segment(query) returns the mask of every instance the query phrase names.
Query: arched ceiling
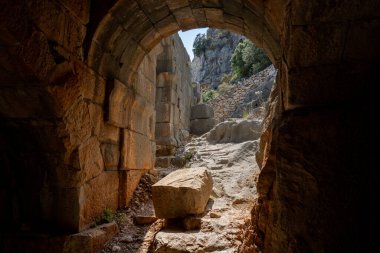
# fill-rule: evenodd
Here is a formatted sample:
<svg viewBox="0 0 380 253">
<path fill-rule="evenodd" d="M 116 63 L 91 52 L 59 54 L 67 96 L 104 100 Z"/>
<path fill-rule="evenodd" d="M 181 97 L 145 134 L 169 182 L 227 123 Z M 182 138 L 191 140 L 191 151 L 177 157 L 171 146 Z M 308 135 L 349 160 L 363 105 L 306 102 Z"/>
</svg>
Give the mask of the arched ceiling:
<svg viewBox="0 0 380 253">
<path fill-rule="evenodd" d="M 178 0 L 174 1 L 156 0 L 119 0 L 110 10 L 100 23 L 93 37 L 88 56 L 88 65 L 106 77 L 110 76 L 117 77 L 127 84 L 132 82 L 134 74 L 145 55 L 164 38 L 180 30 L 186 30 L 203 27 L 225 29 L 245 36 L 261 47 L 265 49 L 271 60 L 275 63 L 279 60 L 281 53 L 279 42 L 280 31 L 282 26 L 276 19 L 273 10 L 261 1 L 215 0 L 208 1 L 194 0 Z"/>
</svg>

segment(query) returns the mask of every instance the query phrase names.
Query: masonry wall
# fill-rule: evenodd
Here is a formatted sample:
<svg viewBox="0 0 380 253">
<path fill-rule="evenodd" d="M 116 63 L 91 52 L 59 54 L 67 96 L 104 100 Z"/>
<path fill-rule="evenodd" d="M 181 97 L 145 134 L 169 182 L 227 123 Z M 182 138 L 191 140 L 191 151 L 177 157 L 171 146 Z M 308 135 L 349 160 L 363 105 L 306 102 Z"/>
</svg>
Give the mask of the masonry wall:
<svg viewBox="0 0 380 253">
<path fill-rule="evenodd" d="M 163 40 L 161 44 L 163 51 L 158 57 L 157 62 L 157 72 L 156 111 L 157 115 L 156 120 L 156 132 L 157 156 L 169 156 L 174 154 L 177 147 L 184 144 L 185 138 L 189 135 L 190 119 L 190 110 L 192 103 L 191 69 L 190 60 L 181 40 L 177 34 Z"/>
</svg>

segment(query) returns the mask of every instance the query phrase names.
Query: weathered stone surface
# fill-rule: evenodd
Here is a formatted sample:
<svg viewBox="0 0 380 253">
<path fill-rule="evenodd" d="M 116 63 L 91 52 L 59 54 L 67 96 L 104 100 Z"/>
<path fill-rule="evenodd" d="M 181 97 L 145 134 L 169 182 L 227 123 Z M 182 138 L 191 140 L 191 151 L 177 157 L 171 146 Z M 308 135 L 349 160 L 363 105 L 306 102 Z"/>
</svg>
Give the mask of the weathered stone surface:
<svg viewBox="0 0 380 253">
<path fill-rule="evenodd" d="M 199 104 L 191 107 L 191 120 L 196 119 L 204 119 L 213 118 L 214 116 L 214 112 L 212 108 L 212 107 L 207 104 Z"/>
<path fill-rule="evenodd" d="M 206 136 L 207 141 L 214 143 L 233 142 L 237 143 L 246 141 L 251 140 L 255 140 L 259 138 L 261 134 L 262 127 L 261 122 L 252 120 L 247 120 L 235 121 L 227 121 L 220 123 L 207 133 Z"/>
<path fill-rule="evenodd" d="M 100 144 L 96 137 L 92 137 L 80 146 L 78 151 L 79 157 L 79 166 L 80 166 L 82 182 L 86 182 L 99 175 L 103 172 L 104 168 L 104 163 L 102 154 L 100 148 Z"/>
<path fill-rule="evenodd" d="M 118 207 L 119 193 L 119 171 L 106 171 L 101 174 L 97 177 L 89 181 L 81 187 L 80 192 L 79 205 L 80 203 L 80 217 L 79 226 L 80 230 L 87 228 L 98 217 L 103 213 L 104 209 L 109 208 L 115 211 Z"/>
<path fill-rule="evenodd" d="M 154 223 L 158 218 L 154 216 L 135 216 L 134 219 L 134 223 L 138 225 L 145 225 Z"/>
<path fill-rule="evenodd" d="M 147 171 L 143 170 L 127 170 L 125 171 L 121 171 L 120 174 L 120 185 L 121 193 L 119 197 L 119 203 L 120 207 L 127 207 L 131 199 L 132 199 L 133 193 L 137 187 L 139 183 L 141 178 Z"/>
<path fill-rule="evenodd" d="M 207 30 L 207 36 L 208 42 L 204 51 L 201 52 L 199 56 L 194 56 L 191 64 L 192 80 L 201 84 L 206 84 L 211 87 L 216 88 L 222 83 L 221 79 L 222 79 L 224 75 L 228 75 L 232 74 L 231 58 L 234 51 L 236 47 L 240 41 L 243 37 L 240 35 L 234 34 L 230 32 L 211 28 Z"/>
<path fill-rule="evenodd" d="M 66 238 L 63 249 L 62 253 L 73 253 L 77 252 L 90 253 L 100 252 L 104 245 L 106 243 L 114 237 L 118 232 L 118 225 L 114 222 L 104 224 L 92 229 L 87 230 L 77 234 L 72 235 Z"/>
<path fill-rule="evenodd" d="M 199 214 L 203 213 L 211 193 L 213 182 L 210 174 L 206 168 L 193 168 L 189 169 L 182 169 L 173 172 L 152 186 L 153 202 L 156 216 L 160 218 L 174 218 L 185 217 L 191 214 Z"/>
<path fill-rule="evenodd" d="M 197 119 L 191 120 L 190 125 L 190 132 L 197 135 L 200 135 L 205 133 L 212 129 L 215 125 L 215 119 L 211 118 L 207 119 Z"/>
<path fill-rule="evenodd" d="M 119 142 L 120 132 L 120 128 L 108 124 L 104 124 L 104 126 L 100 135 L 100 139 L 102 142 L 116 144 Z"/>
<path fill-rule="evenodd" d="M 103 154 L 104 165 L 107 170 L 116 170 L 118 169 L 120 154 L 120 149 L 119 145 L 117 145 L 106 143 L 102 143 L 101 146 L 102 156 Z"/>
<path fill-rule="evenodd" d="M 132 90 L 119 81 L 115 80 L 113 89 L 110 95 L 109 104 L 109 114 L 108 123 L 118 127 L 125 128 L 129 126 L 130 114 L 130 109 L 134 101 L 134 94 Z"/>
<path fill-rule="evenodd" d="M 128 130 L 124 130 L 124 135 L 123 144 L 121 152 L 121 169 L 139 169 L 148 170 L 153 168 L 154 163 L 155 143 L 150 140 L 147 136 Z"/>
</svg>

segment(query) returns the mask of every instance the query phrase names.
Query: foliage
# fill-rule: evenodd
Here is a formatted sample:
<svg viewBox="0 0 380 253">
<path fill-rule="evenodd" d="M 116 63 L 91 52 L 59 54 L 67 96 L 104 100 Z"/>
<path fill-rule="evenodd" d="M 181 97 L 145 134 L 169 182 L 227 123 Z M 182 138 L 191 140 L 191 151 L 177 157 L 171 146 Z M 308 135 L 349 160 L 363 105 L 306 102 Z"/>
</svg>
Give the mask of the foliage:
<svg viewBox="0 0 380 253">
<path fill-rule="evenodd" d="M 201 53 L 205 51 L 207 42 L 206 34 L 199 34 L 201 33 L 197 34 L 193 44 L 193 51 L 194 55 L 199 57 L 201 54 Z"/>
<path fill-rule="evenodd" d="M 219 95 L 217 91 L 212 89 L 209 89 L 202 92 L 202 100 L 204 103 L 208 103 L 211 100 Z"/>
<path fill-rule="evenodd" d="M 231 89 L 232 86 L 227 82 L 225 82 L 221 83 L 218 87 L 218 91 L 221 92 L 219 93 L 224 92 L 228 90 Z"/>
<path fill-rule="evenodd" d="M 231 64 L 236 77 L 239 78 L 243 77 L 247 77 L 257 73 L 269 66 L 271 63 L 269 59 L 263 50 L 259 48 L 253 43 L 246 39 L 237 45 L 231 59 Z"/>
<path fill-rule="evenodd" d="M 232 79 L 232 75 L 228 75 L 227 74 L 223 75 L 223 77 L 221 78 L 221 82 L 224 83 L 230 83 L 230 82 Z"/>
<path fill-rule="evenodd" d="M 100 217 L 96 218 L 95 223 L 91 226 L 93 227 L 97 225 L 100 225 L 106 223 L 112 222 L 115 218 L 115 214 L 113 210 L 109 208 L 105 208 L 103 211 L 102 215 Z"/>
</svg>

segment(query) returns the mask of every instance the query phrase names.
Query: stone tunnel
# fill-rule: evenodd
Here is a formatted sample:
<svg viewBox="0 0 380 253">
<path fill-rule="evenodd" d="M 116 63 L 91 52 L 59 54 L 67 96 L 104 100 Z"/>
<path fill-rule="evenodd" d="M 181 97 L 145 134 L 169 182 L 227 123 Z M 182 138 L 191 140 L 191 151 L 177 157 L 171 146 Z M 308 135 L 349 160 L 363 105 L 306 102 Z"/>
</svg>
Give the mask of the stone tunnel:
<svg viewBox="0 0 380 253">
<path fill-rule="evenodd" d="M 380 2 L 376 0 L 309 0 L 107 0 L 91 1 L 57 0 L 2 0 L 0 6 L 0 151 L 0 243 L 12 232 L 27 224 L 37 230 L 75 233 L 88 228 L 92 220 L 107 207 L 114 209 L 125 207 L 141 175 L 154 167 L 155 147 L 155 105 L 153 101 L 157 68 L 154 49 L 161 41 L 180 30 L 207 27 L 225 29 L 245 36 L 264 49 L 278 70 L 277 85 L 271 96 L 270 107 L 257 156 L 261 171 L 258 182 L 259 208 L 252 213 L 258 223 L 262 252 L 365 252 L 376 247 L 377 233 L 369 232 L 379 224 L 378 189 L 379 174 L 377 170 L 374 145 L 378 143 L 379 132 L 376 122 L 375 86 L 379 83 L 378 73 L 380 52 Z"/>
</svg>

